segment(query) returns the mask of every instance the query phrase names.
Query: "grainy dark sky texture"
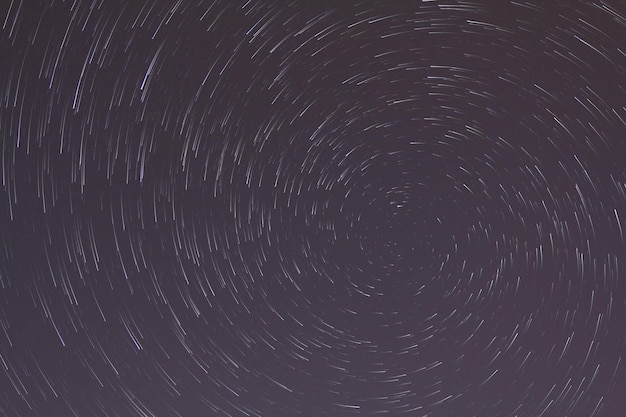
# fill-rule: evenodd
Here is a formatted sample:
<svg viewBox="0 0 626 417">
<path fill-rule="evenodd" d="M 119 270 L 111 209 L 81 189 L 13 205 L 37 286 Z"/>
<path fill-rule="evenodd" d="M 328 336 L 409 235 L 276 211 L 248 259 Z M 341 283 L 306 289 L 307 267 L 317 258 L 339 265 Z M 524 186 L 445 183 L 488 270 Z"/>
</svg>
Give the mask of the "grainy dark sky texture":
<svg viewBox="0 0 626 417">
<path fill-rule="evenodd" d="M 62 1 L 10 0 L 0 7 L 0 415 L 11 417 L 399 416 L 466 417 L 614 417 L 626 411 L 626 5 L 624 1 L 269 1 Z"/>
</svg>

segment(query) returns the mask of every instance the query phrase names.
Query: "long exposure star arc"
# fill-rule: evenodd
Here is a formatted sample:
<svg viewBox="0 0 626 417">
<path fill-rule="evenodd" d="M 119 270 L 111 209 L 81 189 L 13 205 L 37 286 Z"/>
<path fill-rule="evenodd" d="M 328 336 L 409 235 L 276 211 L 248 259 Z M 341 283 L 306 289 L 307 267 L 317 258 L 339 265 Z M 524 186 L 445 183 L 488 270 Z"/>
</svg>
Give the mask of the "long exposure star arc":
<svg viewBox="0 0 626 417">
<path fill-rule="evenodd" d="M 348 1 L 34 1 L 11 0 L 0 6 L 0 365 L 0 415 L 15 417 L 189 417 L 451 416 L 604 417 L 621 415 L 626 407 L 625 249 L 626 241 L 626 6 L 619 0 L 499 1 L 434 0 L 418 2 Z"/>
</svg>

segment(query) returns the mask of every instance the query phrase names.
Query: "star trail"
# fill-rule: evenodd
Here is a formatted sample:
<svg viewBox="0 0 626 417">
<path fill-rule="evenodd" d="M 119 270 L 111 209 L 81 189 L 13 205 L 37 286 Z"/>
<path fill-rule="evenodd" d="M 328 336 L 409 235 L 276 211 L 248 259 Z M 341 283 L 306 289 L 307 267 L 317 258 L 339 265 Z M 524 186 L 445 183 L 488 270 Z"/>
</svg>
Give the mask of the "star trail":
<svg viewBox="0 0 626 417">
<path fill-rule="evenodd" d="M 626 5 L 622 0 L 229 1 L 6 0 L 0 7 L 0 413 L 1 417 L 339 417 L 343 416 L 478 417 L 621 417 L 626 407 Z"/>
</svg>

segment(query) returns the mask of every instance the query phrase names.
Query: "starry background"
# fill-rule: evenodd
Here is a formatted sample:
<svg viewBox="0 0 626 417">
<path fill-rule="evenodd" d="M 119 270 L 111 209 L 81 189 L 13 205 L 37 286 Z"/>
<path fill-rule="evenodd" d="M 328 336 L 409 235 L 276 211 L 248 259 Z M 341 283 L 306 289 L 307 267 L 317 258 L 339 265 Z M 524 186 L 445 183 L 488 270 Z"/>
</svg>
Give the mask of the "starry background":
<svg viewBox="0 0 626 417">
<path fill-rule="evenodd" d="M 507 1 L 439 0 L 421 1 L 64 1 L 4 0 L 0 14 L 0 415 L 13 417 L 392 416 L 590 417 L 623 416 L 626 409 L 626 244 L 626 3 L 617 0 Z"/>
</svg>

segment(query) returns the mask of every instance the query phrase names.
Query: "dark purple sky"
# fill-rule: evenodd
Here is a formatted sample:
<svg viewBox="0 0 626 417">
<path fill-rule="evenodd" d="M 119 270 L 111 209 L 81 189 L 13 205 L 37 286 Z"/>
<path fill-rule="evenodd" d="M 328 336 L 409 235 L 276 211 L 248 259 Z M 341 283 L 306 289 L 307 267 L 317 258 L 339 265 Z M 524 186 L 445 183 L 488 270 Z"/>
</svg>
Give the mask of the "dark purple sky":
<svg viewBox="0 0 626 417">
<path fill-rule="evenodd" d="M 433 417 L 615 417 L 626 411 L 626 51 L 626 4 L 620 0 L 484 1 L 439 0 L 423 1 L 69 1 L 6 0 L 0 12 L 0 417 L 342 417 L 346 416 Z"/>
</svg>

